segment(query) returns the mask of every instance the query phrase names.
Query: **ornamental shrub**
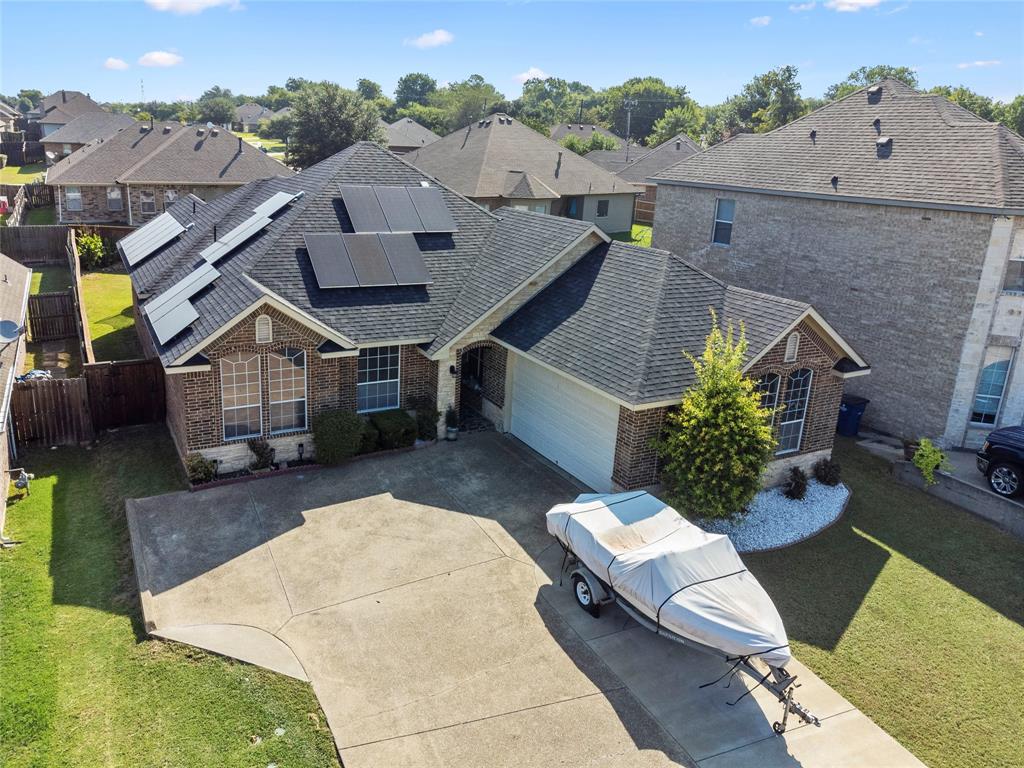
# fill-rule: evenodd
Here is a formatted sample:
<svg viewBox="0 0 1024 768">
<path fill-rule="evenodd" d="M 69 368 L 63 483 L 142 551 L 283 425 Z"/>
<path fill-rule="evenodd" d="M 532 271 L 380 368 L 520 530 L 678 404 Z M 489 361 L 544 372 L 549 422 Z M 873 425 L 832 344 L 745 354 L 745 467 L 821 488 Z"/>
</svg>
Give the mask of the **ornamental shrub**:
<svg viewBox="0 0 1024 768">
<path fill-rule="evenodd" d="M 808 478 L 805 472 L 799 467 L 791 467 L 787 480 L 784 485 L 783 492 L 786 497 L 793 500 L 803 500 L 806 494 L 808 482 Z"/>
<path fill-rule="evenodd" d="M 370 417 L 371 422 L 379 432 L 379 446 L 381 450 L 385 450 L 409 447 L 415 443 L 417 432 L 417 421 L 405 411 L 400 409 L 395 409 L 373 413 Z"/>
<path fill-rule="evenodd" d="M 107 261 L 107 253 L 102 239 L 98 234 L 78 233 L 77 244 L 82 268 L 87 271 L 98 269 L 104 266 Z"/>
<path fill-rule="evenodd" d="M 193 485 L 198 485 L 210 482 L 214 479 L 216 472 L 216 462 L 198 453 L 191 453 L 186 456 L 184 463 L 189 482 Z"/>
<path fill-rule="evenodd" d="M 361 454 L 373 453 L 379 449 L 379 442 L 380 434 L 376 427 L 369 420 L 365 420 L 363 425 L 363 429 L 359 452 Z"/>
<path fill-rule="evenodd" d="M 820 483 L 827 486 L 835 486 L 839 484 L 841 477 L 841 468 L 838 462 L 830 458 L 823 458 L 814 464 L 813 469 L 813 473 L 816 480 Z"/>
<path fill-rule="evenodd" d="M 927 438 L 921 438 L 918 449 L 914 454 L 912 462 L 920 471 L 927 487 L 933 485 L 937 482 L 934 476 L 935 470 L 951 471 L 952 468 L 944 453 Z"/>
<path fill-rule="evenodd" d="M 271 467 L 274 461 L 275 449 L 269 445 L 268 441 L 261 439 L 253 439 L 248 441 L 247 445 L 254 458 L 253 462 L 250 465 L 250 469 L 257 470 L 267 469 Z"/>
<path fill-rule="evenodd" d="M 353 412 L 339 409 L 320 412 L 313 420 L 312 429 L 316 451 L 316 459 L 323 464 L 337 464 L 350 458 L 359 452 L 362 442 L 365 422 L 360 416 Z"/>
<path fill-rule="evenodd" d="M 743 375 L 742 369 L 747 345 L 742 324 L 736 339 L 731 324 L 723 333 L 712 310 L 712 328 L 702 355 L 699 359 L 683 351 L 695 369 L 696 383 L 685 392 L 680 405 L 666 414 L 664 434 L 655 444 L 663 460 L 662 479 L 672 504 L 687 515 L 703 517 L 727 517 L 743 511 L 761 487 L 761 478 L 775 445 L 768 412 L 762 409 L 754 383 Z"/>
</svg>

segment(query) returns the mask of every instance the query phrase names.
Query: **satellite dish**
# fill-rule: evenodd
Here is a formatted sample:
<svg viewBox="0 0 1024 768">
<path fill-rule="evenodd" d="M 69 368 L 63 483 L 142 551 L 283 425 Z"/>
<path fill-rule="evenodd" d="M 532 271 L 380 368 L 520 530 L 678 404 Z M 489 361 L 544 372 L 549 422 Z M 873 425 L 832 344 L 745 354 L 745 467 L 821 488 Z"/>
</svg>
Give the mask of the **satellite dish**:
<svg viewBox="0 0 1024 768">
<path fill-rule="evenodd" d="M 206 124 L 206 127 L 208 130 L 213 128 L 214 126 L 215 125 L 211 122 L 209 120 Z"/>
<path fill-rule="evenodd" d="M 0 343 L 6 344 L 17 340 L 20 334 L 20 328 L 18 324 L 9 320 L 2 320 L 0 323 Z"/>
<path fill-rule="evenodd" d="M 56 159 L 56 154 L 52 151 L 46 151 L 45 153 L 46 157 L 51 161 Z"/>
</svg>

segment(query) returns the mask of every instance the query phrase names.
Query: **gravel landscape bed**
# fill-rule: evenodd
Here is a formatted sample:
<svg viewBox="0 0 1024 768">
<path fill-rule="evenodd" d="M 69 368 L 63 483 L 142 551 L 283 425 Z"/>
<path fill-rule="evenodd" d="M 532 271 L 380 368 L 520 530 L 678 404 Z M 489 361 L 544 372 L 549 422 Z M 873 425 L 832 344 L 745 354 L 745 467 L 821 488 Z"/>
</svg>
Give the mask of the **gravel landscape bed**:
<svg viewBox="0 0 1024 768">
<path fill-rule="evenodd" d="M 850 494 L 849 489 L 842 483 L 836 486 L 826 486 L 811 479 L 804 500 L 789 500 L 779 488 L 766 489 L 757 494 L 744 515 L 728 520 L 698 520 L 698 524 L 706 531 L 728 535 L 739 553 L 769 550 L 790 545 L 811 537 L 835 522 L 842 514 Z"/>
</svg>

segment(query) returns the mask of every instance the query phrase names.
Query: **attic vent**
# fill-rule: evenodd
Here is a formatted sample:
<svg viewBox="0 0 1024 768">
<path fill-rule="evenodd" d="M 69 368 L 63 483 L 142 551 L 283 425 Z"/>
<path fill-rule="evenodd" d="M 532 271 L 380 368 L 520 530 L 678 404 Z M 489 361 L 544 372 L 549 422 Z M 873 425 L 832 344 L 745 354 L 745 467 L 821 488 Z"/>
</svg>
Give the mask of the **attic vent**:
<svg viewBox="0 0 1024 768">
<path fill-rule="evenodd" d="M 868 88 L 867 92 L 869 96 L 880 96 L 882 92 L 882 85 L 876 85 Z"/>
<path fill-rule="evenodd" d="M 800 337 L 799 333 L 793 331 L 787 339 L 784 362 L 794 362 L 797 358 L 799 349 Z"/>
<path fill-rule="evenodd" d="M 255 341 L 259 344 L 264 344 L 272 342 L 273 338 L 272 325 L 272 319 L 267 315 L 261 315 L 256 319 L 255 328 Z"/>
<path fill-rule="evenodd" d="M 817 135 L 816 129 L 812 129 L 809 134 L 809 137 L 813 143 L 816 139 L 816 133 Z"/>
<path fill-rule="evenodd" d="M 171 126 L 167 125 L 163 127 L 163 131 L 161 131 L 165 134 L 168 134 L 172 131 Z"/>
<path fill-rule="evenodd" d="M 197 131 L 196 135 L 202 137 L 205 133 L 205 129 L 201 128 L 200 127 Z"/>
<path fill-rule="evenodd" d="M 215 137 L 219 135 L 219 130 L 216 128 L 212 129 L 211 128 L 210 134 Z"/>
<path fill-rule="evenodd" d="M 880 148 L 883 147 L 891 146 L 892 141 L 892 137 L 884 136 L 879 136 L 876 140 L 876 146 Z"/>
</svg>

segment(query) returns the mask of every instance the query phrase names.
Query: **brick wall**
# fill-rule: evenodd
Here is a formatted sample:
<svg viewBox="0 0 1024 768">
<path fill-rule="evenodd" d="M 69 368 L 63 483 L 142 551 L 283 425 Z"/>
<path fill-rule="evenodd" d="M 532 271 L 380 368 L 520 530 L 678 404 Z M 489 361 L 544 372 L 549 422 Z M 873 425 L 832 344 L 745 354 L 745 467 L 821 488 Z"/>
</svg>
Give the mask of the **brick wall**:
<svg viewBox="0 0 1024 768">
<path fill-rule="evenodd" d="M 812 303 L 872 366 L 872 375 L 849 380 L 848 391 L 871 399 L 864 422 L 898 435 L 943 435 L 966 334 L 993 225 L 991 215 L 860 204 L 659 185 L 652 244 L 671 250 L 730 283 Z M 731 246 L 713 246 L 709 244 L 716 196 L 737 200 Z"/>
<path fill-rule="evenodd" d="M 122 190 L 122 211 L 112 211 L 108 209 L 106 192 L 108 186 L 80 186 L 82 197 L 82 211 L 69 211 L 67 207 L 66 186 L 55 187 L 56 193 L 60 198 L 61 222 L 66 223 L 110 223 L 129 224 L 129 197 L 131 205 L 131 221 L 134 226 L 141 226 L 147 223 L 165 210 L 166 204 L 165 192 L 172 189 L 180 199 L 190 193 L 194 194 L 204 200 L 212 200 L 236 188 L 236 186 L 208 185 L 152 185 L 132 186 L 119 185 Z M 152 191 L 155 196 L 155 211 L 151 213 L 142 213 L 141 191 Z"/>
<path fill-rule="evenodd" d="M 400 386 L 401 404 L 403 408 L 412 409 L 420 402 L 435 403 L 437 394 L 437 363 L 428 359 L 416 346 L 402 346 L 400 364 Z"/>
<path fill-rule="evenodd" d="M 659 408 L 636 411 L 620 406 L 612 478 L 613 484 L 624 489 L 633 489 L 654 485 L 658 479 L 659 456 L 651 443 L 661 432 L 667 408 Z"/>
</svg>

